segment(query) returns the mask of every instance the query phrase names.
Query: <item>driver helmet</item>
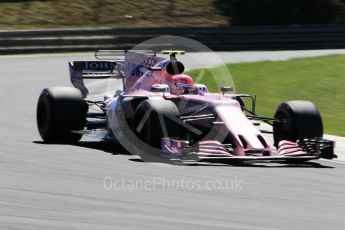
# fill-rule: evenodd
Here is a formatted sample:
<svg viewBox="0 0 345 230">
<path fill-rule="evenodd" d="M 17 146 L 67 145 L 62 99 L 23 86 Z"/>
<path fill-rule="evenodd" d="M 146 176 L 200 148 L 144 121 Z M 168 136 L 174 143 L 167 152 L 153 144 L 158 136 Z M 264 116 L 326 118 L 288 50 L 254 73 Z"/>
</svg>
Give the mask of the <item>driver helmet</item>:
<svg viewBox="0 0 345 230">
<path fill-rule="evenodd" d="M 172 94 L 179 95 L 188 93 L 189 91 L 193 89 L 193 83 L 194 85 L 193 79 L 189 76 L 185 74 L 180 74 L 176 75 L 173 75 L 171 79 L 170 90 Z"/>
</svg>

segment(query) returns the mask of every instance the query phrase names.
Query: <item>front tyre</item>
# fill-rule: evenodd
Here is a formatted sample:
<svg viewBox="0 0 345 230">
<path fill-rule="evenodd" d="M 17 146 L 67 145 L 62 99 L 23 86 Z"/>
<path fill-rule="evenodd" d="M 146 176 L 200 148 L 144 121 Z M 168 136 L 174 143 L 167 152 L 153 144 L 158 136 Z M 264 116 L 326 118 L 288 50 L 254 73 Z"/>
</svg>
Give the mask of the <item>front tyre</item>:
<svg viewBox="0 0 345 230">
<path fill-rule="evenodd" d="M 177 107 L 172 101 L 166 100 L 152 99 L 148 99 L 141 102 L 136 109 L 132 128 L 136 133 L 139 138 L 144 142 L 155 148 L 161 149 L 161 138 L 166 137 L 179 137 L 180 133 L 180 126 L 174 121 L 170 118 L 176 117 L 176 119 L 179 114 Z"/>
<path fill-rule="evenodd" d="M 78 89 L 67 87 L 55 87 L 44 89 L 41 93 L 38 100 L 36 117 L 38 130 L 40 135 L 44 142 L 55 143 L 72 143 L 77 142 L 81 139 L 82 135 L 70 132 L 73 130 L 81 130 L 84 128 L 86 121 L 87 105 L 83 98 L 81 93 Z"/>
<path fill-rule="evenodd" d="M 273 128 L 274 144 L 277 148 L 280 141 L 282 140 L 286 140 L 295 142 L 302 139 L 309 138 L 318 138 L 323 136 L 323 126 L 321 116 L 318 110 L 315 105 L 311 102 L 307 101 L 289 101 L 283 103 L 279 105 L 277 109 L 274 117 L 281 122 L 274 122 Z"/>
</svg>

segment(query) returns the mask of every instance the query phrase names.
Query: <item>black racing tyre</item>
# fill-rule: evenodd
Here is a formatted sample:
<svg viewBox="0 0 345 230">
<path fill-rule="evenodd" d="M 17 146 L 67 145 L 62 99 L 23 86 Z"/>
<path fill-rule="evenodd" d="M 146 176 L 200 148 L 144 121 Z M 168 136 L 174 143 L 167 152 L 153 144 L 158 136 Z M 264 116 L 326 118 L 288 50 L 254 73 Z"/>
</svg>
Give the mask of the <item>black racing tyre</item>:
<svg viewBox="0 0 345 230">
<path fill-rule="evenodd" d="M 165 136 L 170 137 L 179 137 L 180 133 L 180 126 L 176 122 L 168 117 L 177 117 L 179 114 L 177 107 L 172 101 L 157 99 L 148 99 L 141 102 L 136 109 L 132 125 L 133 130 L 142 141 L 148 144 L 153 147 L 161 149 L 161 138 Z"/>
<path fill-rule="evenodd" d="M 84 128 L 86 121 L 87 105 L 83 98 L 81 93 L 78 89 L 67 87 L 54 87 L 52 88 L 44 89 L 41 93 L 38 100 L 36 117 L 39 134 L 45 142 L 54 143 L 73 143 L 78 141 L 81 139 L 82 135 L 70 132 L 73 130 L 81 130 Z"/>
<path fill-rule="evenodd" d="M 323 125 L 320 113 L 316 107 L 312 102 L 306 101 L 289 101 L 283 103 L 279 105 L 277 109 L 274 117 L 282 122 L 274 122 L 273 128 L 274 144 L 277 148 L 280 140 L 287 140 L 295 142 L 300 139 L 309 138 L 315 138 L 323 136 Z"/>
</svg>

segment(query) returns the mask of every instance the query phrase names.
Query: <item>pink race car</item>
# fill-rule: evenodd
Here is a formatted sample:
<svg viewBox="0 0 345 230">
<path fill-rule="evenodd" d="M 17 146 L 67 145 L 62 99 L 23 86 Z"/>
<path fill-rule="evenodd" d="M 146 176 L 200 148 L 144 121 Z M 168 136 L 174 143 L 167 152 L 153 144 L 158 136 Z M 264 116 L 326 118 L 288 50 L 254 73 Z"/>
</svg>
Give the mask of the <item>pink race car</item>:
<svg viewBox="0 0 345 230">
<path fill-rule="evenodd" d="M 69 63 L 71 81 L 74 87 L 56 87 L 44 89 L 39 98 L 37 108 L 37 123 L 39 132 L 44 142 L 70 143 L 79 141 L 83 135 L 102 135 L 103 140 L 121 143 L 130 153 L 139 155 L 143 159 L 149 161 L 197 162 L 201 161 L 226 163 L 230 162 L 259 161 L 298 163 L 319 158 L 334 159 L 334 142 L 323 138 L 323 125 L 319 112 L 313 103 L 306 101 L 291 101 L 280 104 L 273 119 L 255 114 L 256 98 L 250 95 L 231 93 L 233 87 L 220 87 L 219 93 L 210 93 L 206 85 L 194 83 L 191 77 L 184 74 L 184 65 L 176 59 L 176 54 L 184 54 L 184 51 L 163 51 L 169 58 L 158 57 L 153 51 L 138 50 L 118 51 L 96 51 L 97 61 L 76 61 Z M 116 91 L 115 95 L 105 97 L 102 101 L 88 100 L 88 90 L 84 84 L 84 79 L 103 79 L 106 78 L 115 78 L 123 80 L 123 89 Z M 273 125 L 273 131 L 258 130 L 261 121 Z M 273 134 L 274 148 L 269 144 L 263 133 Z M 95 113 L 89 108 L 99 108 Z"/>
</svg>

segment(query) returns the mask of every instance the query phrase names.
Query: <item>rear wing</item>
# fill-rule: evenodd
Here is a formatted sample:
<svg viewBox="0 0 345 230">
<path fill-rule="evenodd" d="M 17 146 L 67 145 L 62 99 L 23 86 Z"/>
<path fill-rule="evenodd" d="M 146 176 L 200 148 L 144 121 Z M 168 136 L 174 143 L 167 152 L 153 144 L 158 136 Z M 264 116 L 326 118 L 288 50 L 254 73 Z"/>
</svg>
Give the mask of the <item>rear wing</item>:
<svg viewBox="0 0 345 230">
<path fill-rule="evenodd" d="M 112 78 L 116 78 L 117 76 L 116 72 L 113 71 L 116 70 L 118 63 L 114 62 L 106 61 L 75 61 L 73 62 L 69 62 L 69 66 L 70 70 L 74 73 L 77 72 L 85 79 L 97 79 Z"/>
<path fill-rule="evenodd" d="M 95 57 L 98 61 L 77 61 L 69 62 L 70 79 L 73 86 L 81 91 L 84 98 L 87 96 L 89 92 L 84 83 L 84 79 L 105 79 L 109 78 L 122 79 L 124 88 L 128 88 L 142 75 L 146 71 L 146 67 L 154 65 L 160 58 L 156 57 L 155 52 L 150 50 L 99 50 L 95 52 Z"/>
<path fill-rule="evenodd" d="M 69 63 L 70 80 L 73 86 L 81 91 L 84 98 L 86 97 L 89 92 L 84 83 L 84 79 L 99 79 L 116 78 L 118 79 L 123 78 L 121 70 L 121 63 L 116 62 L 112 61 L 74 61 Z"/>
<path fill-rule="evenodd" d="M 97 50 L 95 53 L 95 58 L 99 60 L 105 60 L 120 61 L 125 61 L 125 57 L 127 53 L 132 53 L 139 54 L 147 56 L 156 56 L 156 53 L 152 50 Z"/>
</svg>

